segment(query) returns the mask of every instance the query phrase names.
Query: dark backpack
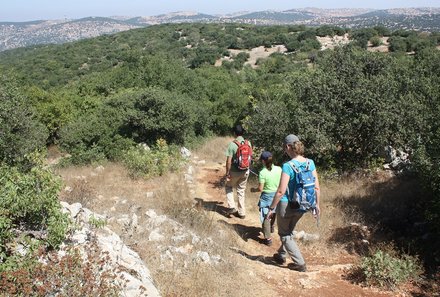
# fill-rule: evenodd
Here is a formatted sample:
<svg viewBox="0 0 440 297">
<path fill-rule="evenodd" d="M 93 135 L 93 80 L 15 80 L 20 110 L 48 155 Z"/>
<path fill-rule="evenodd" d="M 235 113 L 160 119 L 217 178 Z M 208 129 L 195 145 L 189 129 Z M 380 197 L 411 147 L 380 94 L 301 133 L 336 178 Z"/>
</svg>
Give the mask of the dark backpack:
<svg viewBox="0 0 440 297">
<path fill-rule="evenodd" d="M 252 148 L 250 145 L 248 140 L 245 140 L 241 143 L 236 140 L 234 142 L 238 147 L 237 149 L 235 158 L 234 163 L 240 171 L 241 170 L 248 170 L 251 164 L 252 156 Z"/>
<path fill-rule="evenodd" d="M 298 209 L 305 212 L 316 208 L 316 201 L 315 178 L 310 168 L 310 161 L 308 158 L 306 162 L 306 167 L 302 170 L 295 165 L 291 160 L 289 164 L 295 172 L 295 183 L 293 196 L 289 194 L 289 203 L 290 207 L 294 209 Z"/>
</svg>

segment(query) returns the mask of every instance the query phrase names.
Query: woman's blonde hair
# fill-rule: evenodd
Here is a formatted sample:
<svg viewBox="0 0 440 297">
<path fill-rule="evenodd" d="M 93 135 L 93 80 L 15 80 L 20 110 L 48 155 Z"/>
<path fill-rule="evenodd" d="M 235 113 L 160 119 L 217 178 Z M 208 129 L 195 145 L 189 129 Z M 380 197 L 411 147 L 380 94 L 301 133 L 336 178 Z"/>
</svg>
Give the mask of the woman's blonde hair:
<svg viewBox="0 0 440 297">
<path fill-rule="evenodd" d="M 293 152 L 297 155 L 302 155 L 300 156 L 304 155 L 304 145 L 301 141 L 297 141 L 292 144 L 291 145 Z"/>
</svg>

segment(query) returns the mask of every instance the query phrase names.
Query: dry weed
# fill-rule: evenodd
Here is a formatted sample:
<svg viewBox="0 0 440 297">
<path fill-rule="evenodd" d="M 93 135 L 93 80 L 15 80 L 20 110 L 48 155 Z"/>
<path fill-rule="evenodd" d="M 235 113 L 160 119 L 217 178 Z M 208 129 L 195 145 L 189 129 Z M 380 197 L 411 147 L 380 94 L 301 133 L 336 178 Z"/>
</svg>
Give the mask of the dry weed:
<svg viewBox="0 0 440 297">
<path fill-rule="evenodd" d="M 233 139 L 232 135 L 231 137 L 217 137 L 211 140 L 208 140 L 207 143 L 197 150 L 197 156 L 198 156 L 200 160 L 218 160 L 219 163 L 224 164 L 225 160 L 225 151 L 229 142 L 233 141 Z"/>
<path fill-rule="evenodd" d="M 167 254 L 167 249 L 177 245 L 171 238 L 176 230 L 169 230 L 163 235 L 169 240 L 160 242 L 160 247 L 144 242 L 138 249 L 150 268 L 160 290 L 164 296 L 220 296 L 245 295 L 249 292 L 236 281 L 240 270 L 234 257 L 239 257 L 230 250 L 231 245 L 238 245 L 236 234 L 234 230 L 219 222 L 215 217 L 215 212 L 206 211 L 198 205 L 192 197 L 183 179 L 174 180 L 171 176 L 167 183 L 174 183 L 175 187 L 163 187 L 158 193 L 156 198 L 158 202 L 156 209 L 184 226 L 187 230 L 201 239 L 204 244 L 192 242 L 191 238 L 179 243 L 180 248 L 188 249 L 188 253 L 177 253 Z M 193 255 L 198 251 L 205 252 L 211 256 L 215 256 L 220 259 L 218 263 L 207 263 Z M 234 275 L 231 275 L 230 271 L 234 271 Z"/>
<path fill-rule="evenodd" d="M 77 203 L 81 203 L 82 206 L 89 208 L 93 206 L 94 200 L 95 195 L 96 197 L 96 192 L 94 188 L 89 184 L 87 180 L 82 178 L 79 178 L 72 181 L 68 187 L 66 187 L 62 194 L 62 199 L 70 204 Z"/>
<path fill-rule="evenodd" d="M 107 212 L 114 217 L 135 212 L 138 216 L 140 229 L 146 221 L 145 211 L 152 209 L 182 224 L 186 229 L 201 238 L 211 238 L 210 244 L 201 246 L 188 239 L 176 245 L 172 238 L 176 231 L 172 227 L 161 231 L 165 239 L 157 242 L 148 240 L 148 229 L 129 234 L 123 228 L 119 232 L 120 236 L 136 250 L 147 264 L 163 296 L 240 296 L 259 295 L 258 286 L 249 283 L 249 267 L 240 266 L 243 256 L 230 248 L 234 247 L 242 251 L 246 250 L 246 230 L 240 230 L 239 226 L 255 229 L 259 227 L 231 224 L 227 219 L 219 219 L 218 214 L 226 206 L 217 201 L 207 201 L 194 194 L 196 181 L 188 181 L 183 172 L 176 174 L 169 174 L 149 180 L 132 180 L 121 165 L 114 164 L 105 164 L 105 170 L 98 172 L 92 168 L 75 168 L 71 173 L 65 168 L 63 174 L 67 183 L 72 182 L 75 176 L 87 175 L 88 185 L 96 190 L 96 202 L 93 209 L 99 213 Z M 369 228 L 374 222 L 370 216 L 377 206 L 382 208 L 384 202 L 390 200 L 392 207 L 399 207 L 399 191 L 390 196 L 382 180 L 376 182 L 366 179 L 349 179 L 342 181 L 321 180 L 322 197 L 321 204 L 322 214 L 319 227 L 310 213 L 300 220 L 296 229 L 320 235 L 319 241 L 298 242 L 301 248 L 313 263 L 325 264 L 352 263 L 353 259 L 341 249 L 353 239 L 349 236 L 337 242 L 331 240 L 337 232 L 354 222 L 363 224 L 370 223 Z M 196 161 L 205 160 L 223 165 L 225 160 L 224 151 L 231 138 L 223 137 L 210 141 L 194 154 Z M 258 184 L 257 178 L 251 175 L 246 192 L 247 223 L 258 226 L 257 203 L 260 195 L 250 192 L 250 188 Z M 202 251 L 212 255 L 219 255 L 221 260 L 217 264 L 205 263 L 192 256 L 196 251 Z M 222 184 L 209 180 L 217 195 L 224 195 Z M 167 249 L 174 247 L 188 249 L 188 253 L 167 253 Z M 212 176 L 220 175 L 217 169 L 213 169 Z M 153 197 L 147 197 L 146 192 L 154 192 Z M 396 185 L 387 188 L 396 192 Z M 128 202 L 122 205 L 121 200 Z"/>
</svg>

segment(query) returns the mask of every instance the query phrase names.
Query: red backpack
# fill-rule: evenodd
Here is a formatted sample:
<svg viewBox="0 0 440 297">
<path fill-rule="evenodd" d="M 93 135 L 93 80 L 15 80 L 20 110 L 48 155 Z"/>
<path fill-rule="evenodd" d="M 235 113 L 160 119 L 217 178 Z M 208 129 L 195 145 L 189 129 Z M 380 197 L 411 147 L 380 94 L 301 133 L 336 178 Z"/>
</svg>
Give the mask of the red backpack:
<svg viewBox="0 0 440 297">
<path fill-rule="evenodd" d="M 236 152 L 235 163 L 235 164 L 239 170 L 248 170 L 251 164 L 252 156 L 252 148 L 250 145 L 248 140 L 245 140 L 241 143 L 236 140 L 234 142 L 238 147 Z"/>
</svg>

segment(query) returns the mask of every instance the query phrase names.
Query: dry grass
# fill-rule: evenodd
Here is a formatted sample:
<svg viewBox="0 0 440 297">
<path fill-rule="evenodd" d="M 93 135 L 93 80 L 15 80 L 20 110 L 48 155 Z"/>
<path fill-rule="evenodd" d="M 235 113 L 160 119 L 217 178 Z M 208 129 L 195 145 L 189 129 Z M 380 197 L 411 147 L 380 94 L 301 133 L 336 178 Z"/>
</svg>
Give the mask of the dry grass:
<svg viewBox="0 0 440 297">
<path fill-rule="evenodd" d="M 343 253 L 358 255 L 363 255 L 374 245 L 393 240 L 396 236 L 395 232 L 402 229 L 408 222 L 404 220 L 411 215 L 411 199 L 416 196 L 416 187 L 412 180 L 401 180 L 386 174 L 359 178 L 347 178 L 340 180 L 327 180 L 321 179 L 321 214 L 319 226 L 311 214 L 304 215 L 297 225 L 296 230 L 319 235 L 320 240 L 307 242 L 301 241 L 297 242 L 303 251 L 311 251 L 312 255 L 316 256 L 315 251 L 320 250 L 319 254 L 324 254 L 337 261 L 337 255 Z M 248 212 L 252 213 L 256 211 L 254 207 L 259 197 L 247 190 Z M 254 176 L 250 181 L 249 188 L 257 185 L 257 181 Z M 368 240 L 370 244 L 364 246 L 363 239 Z"/>
<path fill-rule="evenodd" d="M 238 265 L 237 254 L 231 251 L 230 246 L 238 246 L 242 244 L 234 229 L 218 221 L 217 217 L 215 212 L 206 211 L 195 201 L 182 177 L 170 176 L 167 182 L 178 186 L 173 188 L 164 186 L 158 193 L 158 199 L 162 203 L 156 206 L 167 216 L 183 225 L 188 230 L 201 239 L 201 243 L 193 243 L 194 237 L 178 243 L 179 247 L 186 247 L 193 252 L 197 250 L 207 253 L 211 256 L 217 256 L 221 259 L 218 264 L 206 263 L 197 258 L 190 258 L 185 254 L 174 254 L 172 263 L 157 257 L 157 248 L 146 245 L 141 249 L 143 253 L 149 253 L 145 257 L 155 277 L 164 296 L 244 296 L 249 294 L 249 287 L 239 285 L 247 280 L 241 277 L 245 273 Z M 176 246 L 176 242 L 169 240 L 160 244 L 163 246 Z M 198 156 L 204 157 L 204 153 L 197 152 Z M 174 233 L 172 229 L 167 237 Z"/>
<path fill-rule="evenodd" d="M 201 197 L 184 178 L 184 174 L 170 174 L 149 180 L 132 180 L 123 167 L 117 164 L 104 164 L 104 170 L 90 167 L 73 167 L 58 170 L 65 180 L 66 185 L 71 186 L 78 182 L 78 176 L 86 177 L 87 183 L 78 185 L 78 191 L 83 187 L 86 193 L 73 195 L 68 198 L 72 203 L 74 199 L 86 200 L 94 211 L 113 217 L 135 213 L 139 218 L 139 231 L 132 233 L 117 224 L 110 222 L 111 228 L 121 236 L 125 243 L 138 252 L 149 268 L 163 296 L 264 296 L 277 294 L 263 282 L 257 284 L 252 282 L 258 273 L 250 270 L 259 266 L 257 261 L 249 261 L 232 249 L 244 251 L 250 246 L 237 225 L 219 218 L 215 203 L 211 204 L 207 201 L 199 201 L 194 197 Z M 353 263 L 355 257 L 348 254 L 348 248 L 356 237 L 348 227 L 351 222 L 366 223 L 371 230 L 380 230 L 380 225 L 388 222 L 384 218 L 403 216 L 407 210 L 404 206 L 411 193 L 409 183 L 405 186 L 390 178 L 372 180 L 364 178 L 339 181 L 321 180 L 322 198 L 321 204 L 322 214 L 319 228 L 311 215 L 303 216 L 296 229 L 321 235 L 319 240 L 306 243 L 300 241 L 299 246 L 312 265 L 327 265 Z M 163 214 L 182 225 L 187 231 L 201 239 L 210 239 L 204 242 L 195 242 L 191 236 L 177 242 L 172 238 L 177 232 L 176 227 L 170 227 L 160 230 L 165 237 L 163 241 L 148 241 L 150 231 L 145 228 L 147 218 L 145 212 L 152 208 L 159 214 Z M 224 152 L 231 137 L 222 137 L 211 140 L 193 154 L 196 163 L 206 160 L 209 166 L 213 165 L 213 176 L 222 176 L 225 159 Z M 247 222 L 259 227 L 257 208 L 258 195 L 250 192 L 250 188 L 257 185 L 257 179 L 251 175 L 246 194 Z M 217 264 L 205 263 L 192 256 L 198 251 L 206 252 L 211 256 L 219 256 L 221 260 Z M 208 180 L 215 185 L 219 199 L 225 201 L 224 192 L 219 181 Z M 80 197 L 92 195 L 87 193 L 94 193 L 93 203 Z M 171 253 L 171 247 L 178 248 L 188 252 Z M 152 197 L 147 196 L 146 192 L 155 192 Z M 263 254 L 268 251 L 254 251 Z"/>
<path fill-rule="evenodd" d="M 86 200 L 91 209 L 101 214 L 105 214 L 109 217 L 117 217 L 121 215 L 135 213 L 139 216 L 139 232 L 130 233 L 128 229 L 110 220 L 109 224 L 111 229 L 118 233 L 125 242 L 138 252 L 141 257 L 147 264 L 159 289 L 164 296 L 216 296 L 247 295 L 250 287 L 242 287 L 236 278 L 241 278 L 245 282 L 247 272 L 237 265 L 239 255 L 231 250 L 230 246 L 239 246 L 243 243 L 237 237 L 234 229 L 217 221 L 214 212 L 208 212 L 196 206 L 196 201 L 191 193 L 190 188 L 184 179 L 182 175 L 170 174 L 147 181 L 130 179 L 123 167 L 117 164 L 105 164 L 102 171 L 92 167 L 75 167 L 58 169 L 58 173 L 63 176 L 65 186 L 74 187 L 79 182 L 85 192 L 80 194 L 81 186 L 69 193 L 63 193 L 63 198 L 71 203 L 76 202 L 86 202 L 81 196 L 88 196 L 89 188 L 94 190 L 93 202 Z M 169 218 L 178 222 L 188 231 L 200 238 L 201 243 L 194 243 L 190 236 L 182 241 L 177 242 L 172 238 L 176 233 L 176 227 L 168 227 L 160 230 L 166 239 L 158 242 L 148 240 L 149 231 L 143 228 L 147 219 L 144 213 L 149 209 L 154 209 L 159 215 L 164 214 Z M 197 258 L 190 257 L 197 251 L 205 252 L 212 256 L 219 256 L 220 260 L 219 264 L 205 263 Z M 166 253 L 172 247 L 188 249 L 189 254 L 179 253 Z M 210 156 L 209 149 L 204 152 L 198 152 L 199 160 L 203 160 L 205 156 Z M 154 196 L 148 199 L 145 194 L 149 191 L 154 192 Z M 208 242 L 201 242 L 208 238 Z"/>
<path fill-rule="evenodd" d="M 96 194 L 94 188 L 90 185 L 86 179 L 78 178 L 71 181 L 70 186 L 66 187 L 64 191 L 61 194 L 61 199 L 71 204 L 79 202 L 85 207 L 90 208 L 93 206 L 94 201 Z"/>
<path fill-rule="evenodd" d="M 232 141 L 234 137 L 230 136 L 232 137 L 217 137 L 209 141 L 204 145 L 200 148 L 198 149 L 196 154 L 200 160 L 217 160 L 220 164 L 224 164 L 226 158 L 225 153 L 228 143 Z"/>
</svg>

